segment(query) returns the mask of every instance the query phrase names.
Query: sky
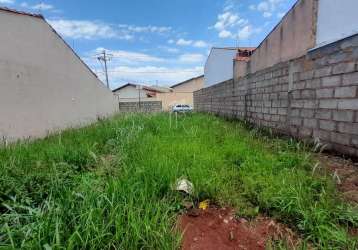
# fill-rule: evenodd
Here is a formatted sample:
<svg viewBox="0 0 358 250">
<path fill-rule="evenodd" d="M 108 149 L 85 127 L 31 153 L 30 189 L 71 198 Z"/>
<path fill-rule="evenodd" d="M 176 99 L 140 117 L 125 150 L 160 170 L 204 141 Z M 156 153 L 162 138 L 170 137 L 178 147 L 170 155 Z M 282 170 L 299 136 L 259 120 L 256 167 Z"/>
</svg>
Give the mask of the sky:
<svg viewBox="0 0 358 250">
<path fill-rule="evenodd" d="M 277 24 L 288 10 L 293 6 L 296 0 L 104 0 L 100 1 L 78 0 L 50 0 L 44 1 L 0 0 L 0 6 L 44 15 L 46 19 L 100 78 L 104 82 L 104 67 L 97 58 L 100 53 L 105 50 L 110 56 L 108 67 L 110 85 L 112 89 L 129 82 L 140 84 L 169 86 L 193 77 L 203 74 L 204 65 L 211 48 L 218 47 L 257 46 Z"/>
</svg>

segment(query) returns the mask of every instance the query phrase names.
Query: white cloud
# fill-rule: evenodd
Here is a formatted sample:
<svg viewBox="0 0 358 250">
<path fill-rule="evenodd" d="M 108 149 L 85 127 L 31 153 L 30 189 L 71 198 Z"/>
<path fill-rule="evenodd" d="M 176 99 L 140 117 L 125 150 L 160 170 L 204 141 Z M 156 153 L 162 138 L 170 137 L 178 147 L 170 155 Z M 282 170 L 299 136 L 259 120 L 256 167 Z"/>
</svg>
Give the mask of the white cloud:
<svg viewBox="0 0 358 250">
<path fill-rule="evenodd" d="M 93 52 L 90 54 L 98 54 L 105 50 L 110 56 L 111 57 L 114 64 L 122 64 L 120 65 L 127 64 L 150 63 L 158 63 L 165 62 L 165 59 L 159 57 L 153 56 L 143 53 L 129 51 L 119 50 L 109 50 L 102 48 L 98 48 Z"/>
<path fill-rule="evenodd" d="M 200 63 L 204 61 L 205 59 L 205 58 L 202 54 L 198 54 L 192 53 L 194 54 L 186 53 L 188 54 L 184 54 L 180 56 L 179 57 L 179 61 L 183 63 Z"/>
<path fill-rule="evenodd" d="M 248 39 L 252 34 L 253 30 L 251 26 L 248 25 L 244 27 L 239 31 L 238 36 L 239 39 L 242 40 Z"/>
<path fill-rule="evenodd" d="M 260 3 L 259 3 L 257 7 L 257 10 L 261 12 L 266 12 L 270 10 L 271 9 L 269 3 L 269 2 L 264 1 Z"/>
<path fill-rule="evenodd" d="M 121 66 L 110 69 L 109 74 L 111 84 L 113 87 L 117 87 L 125 83 L 131 82 L 132 83 L 139 83 L 148 85 L 152 85 L 157 82 L 162 85 L 166 85 L 168 86 L 191 78 L 199 75 L 203 74 L 203 67 L 178 68 L 178 67 L 173 68 L 163 67 L 150 66 L 136 67 Z M 104 75 L 98 71 L 100 79 L 104 80 Z"/>
<path fill-rule="evenodd" d="M 172 29 L 171 27 L 161 26 L 154 26 L 150 25 L 146 26 L 138 26 L 125 24 L 121 24 L 117 26 L 122 29 L 125 29 L 130 32 L 137 33 L 153 33 L 162 34 L 167 33 L 172 31 Z"/>
<path fill-rule="evenodd" d="M 233 36 L 231 32 L 226 30 L 222 30 L 219 34 L 219 37 L 222 38 L 228 38 Z"/>
<path fill-rule="evenodd" d="M 269 18 L 273 15 L 272 14 L 271 12 L 264 12 L 263 15 L 263 17 L 268 18 Z"/>
<path fill-rule="evenodd" d="M 115 25 L 99 21 L 79 20 L 75 20 L 58 19 L 54 20 L 49 20 L 49 23 L 62 35 L 69 38 L 76 39 L 110 39 L 131 40 L 135 38 L 138 33 L 147 33 L 161 35 L 172 31 L 172 27 L 150 26 L 141 26 L 129 25 L 125 24 Z"/>
<path fill-rule="evenodd" d="M 22 2 L 20 5 L 20 7 L 33 10 L 40 11 L 44 11 L 59 12 L 53 5 L 41 2 L 42 3 L 34 4 L 35 5 L 30 4 L 27 2 Z"/>
<path fill-rule="evenodd" d="M 125 40 L 129 40 L 134 37 L 127 33 L 122 33 L 118 32 L 109 25 L 101 22 L 91 21 L 69 20 L 48 20 L 55 30 L 65 37 L 76 39 L 102 39 L 117 38 Z"/>
<path fill-rule="evenodd" d="M 192 46 L 198 48 L 205 48 L 209 46 L 210 45 L 206 42 L 202 40 L 196 40 L 198 41 L 192 40 L 186 40 L 182 38 L 180 38 L 180 39 L 176 41 L 176 45 L 181 46 Z M 174 43 L 174 41 L 173 40 L 169 40 L 168 43 Z"/>
<path fill-rule="evenodd" d="M 158 46 L 158 48 L 170 53 L 179 53 L 179 49 L 171 47 L 165 46 Z"/>
<path fill-rule="evenodd" d="M 195 41 L 193 44 L 194 47 L 200 48 L 204 48 L 209 46 L 209 44 L 204 41 L 200 40 L 199 41 Z"/>
<path fill-rule="evenodd" d="M 224 12 L 218 15 L 217 20 L 217 21 L 213 27 L 218 33 L 219 38 L 223 38 L 240 39 L 245 36 L 244 35 L 240 35 L 240 31 L 243 34 L 242 29 L 249 25 L 249 21 L 246 19 L 240 17 L 239 14 L 234 13 L 230 11 L 226 11 L 226 13 L 224 9 Z"/>
<path fill-rule="evenodd" d="M 262 13 L 263 17 L 267 18 L 271 17 L 276 13 L 280 6 L 285 0 L 263 0 L 257 5 L 250 5 L 249 9 L 250 8 L 252 10 L 256 10 Z"/>
<path fill-rule="evenodd" d="M 0 0 L 0 4 L 14 4 L 15 2 L 15 0 Z"/>
<path fill-rule="evenodd" d="M 223 13 L 218 15 L 218 19 L 214 26 L 215 29 L 219 32 L 235 26 L 241 25 L 243 23 L 247 21 L 245 20 L 240 18 L 238 14 L 235 14 L 229 11 Z"/>
<path fill-rule="evenodd" d="M 54 9 L 54 6 L 49 4 L 41 3 L 39 4 L 37 4 L 31 7 L 32 9 L 37 10 L 50 10 Z"/>
<path fill-rule="evenodd" d="M 127 82 L 149 84 L 155 84 L 157 80 L 161 84 L 173 84 L 199 75 L 203 73 L 203 67 L 198 65 L 202 65 L 205 59 L 205 56 L 201 54 L 191 54 L 189 53 L 167 58 L 163 58 L 143 53 L 119 50 L 106 50 L 107 54 L 112 58 L 108 65 L 109 76 L 112 88 Z M 83 58 L 85 62 L 89 65 L 100 78 L 102 80 L 104 80 L 104 76 L 103 69 L 100 65 L 95 56 L 102 52 L 105 48 L 97 48 L 96 50 L 88 52 L 86 57 Z"/>
<path fill-rule="evenodd" d="M 187 46 L 192 45 L 193 41 L 191 40 L 187 40 L 180 38 L 182 39 L 179 39 L 176 43 L 177 45 L 182 46 Z"/>
</svg>

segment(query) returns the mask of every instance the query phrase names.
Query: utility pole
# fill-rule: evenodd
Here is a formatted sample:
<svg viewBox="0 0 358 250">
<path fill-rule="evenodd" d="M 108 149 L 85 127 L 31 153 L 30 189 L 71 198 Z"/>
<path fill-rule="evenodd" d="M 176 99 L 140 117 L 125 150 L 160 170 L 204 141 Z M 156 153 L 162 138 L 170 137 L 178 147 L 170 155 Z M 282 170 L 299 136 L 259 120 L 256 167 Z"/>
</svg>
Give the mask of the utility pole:
<svg viewBox="0 0 358 250">
<path fill-rule="evenodd" d="M 109 82 L 108 73 L 107 62 L 111 60 L 110 55 L 107 54 L 105 50 L 104 49 L 100 56 L 97 57 L 97 58 L 100 62 L 102 61 L 104 62 L 104 66 L 106 81 L 107 86 L 109 89 Z"/>
</svg>

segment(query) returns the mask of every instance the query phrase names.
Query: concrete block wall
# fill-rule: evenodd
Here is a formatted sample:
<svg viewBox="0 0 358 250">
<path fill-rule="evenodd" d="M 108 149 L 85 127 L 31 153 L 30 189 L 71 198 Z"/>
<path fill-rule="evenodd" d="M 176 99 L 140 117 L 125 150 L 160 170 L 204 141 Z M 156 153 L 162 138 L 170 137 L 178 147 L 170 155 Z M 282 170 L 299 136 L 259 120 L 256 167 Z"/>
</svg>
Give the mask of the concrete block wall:
<svg viewBox="0 0 358 250">
<path fill-rule="evenodd" d="M 140 102 L 142 103 L 136 102 L 120 102 L 119 105 L 119 112 L 126 113 L 141 112 L 148 113 L 152 113 L 161 112 L 162 110 L 162 102 L 160 101 L 148 101 L 146 102 Z"/>
<path fill-rule="evenodd" d="M 194 93 L 194 106 L 195 110 L 248 121 L 259 126 L 268 127 L 280 132 L 297 138 L 308 139 L 318 138 L 331 149 L 347 155 L 358 156 L 358 35 L 356 35 L 309 52 L 304 56 L 290 61 L 284 62 L 237 79 L 230 80 L 198 91 Z"/>
</svg>

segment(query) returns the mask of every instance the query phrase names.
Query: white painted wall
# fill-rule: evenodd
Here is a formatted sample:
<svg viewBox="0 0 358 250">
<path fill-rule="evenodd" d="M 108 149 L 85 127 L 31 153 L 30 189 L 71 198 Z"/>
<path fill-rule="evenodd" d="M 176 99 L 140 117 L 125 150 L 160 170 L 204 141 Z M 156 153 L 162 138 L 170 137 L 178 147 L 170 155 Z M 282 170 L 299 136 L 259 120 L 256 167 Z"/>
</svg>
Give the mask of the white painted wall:
<svg viewBox="0 0 358 250">
<path fill-rule="evenodd" d="M 233 67 L 234 63 L 233 60 L 236 56 L 237 50 L 235 49 L 212 48 L 212 49 L 205 65 L 204 74 L 204 78 L 205 88 L 233 78 Z"/>
<path fill-rule="evenodd" d="M 354 34 L 358 33 L 358 0 L 319 0 L 318 14 L 317 37 L 317 46 L 321 46 L 341 39 Z"/>
<path fill-rule="evenodd" d="M 0 10 L 0 141 L 3 136 L 10 141 L 31 137 L 44 137 L 47 133 L 57 131 L 65 128 L 81 126 L 96 121 L 97 117 L 104 117 L 113 114 L 117 109 L 118 105 L 113 95 L 80 60 L 66 44 L 59 37 L 43 19 Z"/>
</svg>

